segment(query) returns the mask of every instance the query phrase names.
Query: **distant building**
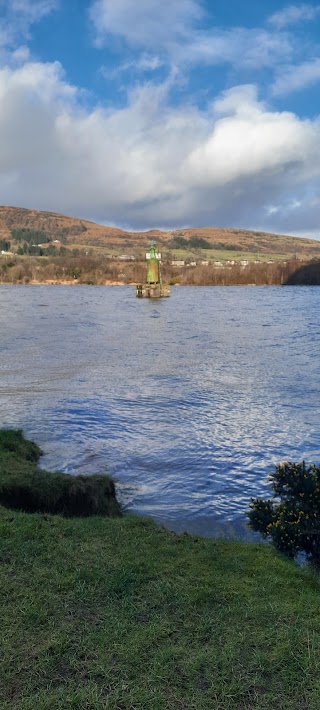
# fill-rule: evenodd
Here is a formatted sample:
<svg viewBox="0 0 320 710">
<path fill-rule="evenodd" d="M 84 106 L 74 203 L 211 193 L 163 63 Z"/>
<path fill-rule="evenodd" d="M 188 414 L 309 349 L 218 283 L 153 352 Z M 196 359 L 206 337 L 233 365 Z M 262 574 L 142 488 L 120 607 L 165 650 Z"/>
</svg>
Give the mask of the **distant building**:
<svg viewBox="0 0 320 710">
<path fill-rule="evenodd" d="M 207 260 L 203 260 L 202 262 L 201 260 L 201 265 L 206 266 L 210 265 L 209 264 L 209 261 Z"/>
<path fill-rule="evenodd" d="M 161 253 L 158 253 L 157 251 L 156 255 L 156 259 L 157 257 L 158 261 L 161 261 Z M 146 254 L 146 260 L 150 260 L 151 256 L 150 258 L 150 254 L 148 251 Z"/>
<path fill-rule="evenodd" d="M 171 265 L 174 266 L 185 266 L 185 261 L 183 260 L 173 260 L 172 262 L 171 260 Z"/>
</svg>

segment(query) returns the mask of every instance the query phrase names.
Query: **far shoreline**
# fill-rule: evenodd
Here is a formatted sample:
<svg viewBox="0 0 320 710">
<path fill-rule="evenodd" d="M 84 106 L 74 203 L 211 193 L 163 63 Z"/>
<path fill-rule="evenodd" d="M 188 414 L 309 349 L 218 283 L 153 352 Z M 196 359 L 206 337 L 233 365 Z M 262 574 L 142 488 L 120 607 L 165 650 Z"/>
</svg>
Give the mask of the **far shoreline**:
<svg viewBox="0 0 320 710">
<path fill-rule="evenodd" d="M 72 280 L 69 281 L 65 280 L 48 280 L 46 281 L 10 282 L 0 282 L 0 286 L 68 286 L 72 287 L 81 286 L 101 287 L 118 286 L 136 287 L 138 283 L 128 283 L 120 281 L 106 281 L 103 283 L 88 283 Z M 170 288 L 183 287 L 201 288 L 222 287 L 226 288 L 231 287 L 277 287 L 286 284 L 257 284 L 253 283 L 223 284 L 193 284 L 178 283 L 174 284 L 170 284 Z"/>
</svg>

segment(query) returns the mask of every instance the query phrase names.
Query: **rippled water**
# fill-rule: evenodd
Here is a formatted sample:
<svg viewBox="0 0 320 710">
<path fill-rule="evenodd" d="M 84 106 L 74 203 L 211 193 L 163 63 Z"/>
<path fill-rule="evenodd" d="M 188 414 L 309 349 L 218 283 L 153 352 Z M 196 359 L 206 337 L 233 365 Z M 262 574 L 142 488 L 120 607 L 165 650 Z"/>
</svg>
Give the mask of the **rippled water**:
<svg viewBox="0 0 320 710">
<path fill-rule="evenodd" d="M 0 286 L 1 368 L 0 399 L 0 426 L 20 427 L 44 449 L 43 466 L 50 470 L 59 469 L 68 472 L 108 472 L 117 480 L 119 493 L 129 509 L 149 514 L 177 529 L 184 529 L 205 534 L 216 534 L 222 522 L 225 531 L 235 529 L 244 516 L 250 497 L 266 493 L 266 476 L 275 464 L 286 459 L 320 463 L 319 417 L 320 406 L 320 289 L 316 287 L 284 287 L 173 288 L 171 297 L 158 302 L 136 299 L 133 287 Z"/>
</svg>

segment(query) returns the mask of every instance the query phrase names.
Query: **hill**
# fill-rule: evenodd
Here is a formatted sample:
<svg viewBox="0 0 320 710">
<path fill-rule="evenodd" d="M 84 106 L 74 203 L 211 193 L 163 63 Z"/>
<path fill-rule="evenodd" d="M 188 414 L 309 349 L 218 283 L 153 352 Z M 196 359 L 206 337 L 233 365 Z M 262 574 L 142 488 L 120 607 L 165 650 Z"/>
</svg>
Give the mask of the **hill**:
<svg viewBox="0 0 320 710">
<path fill-rule="evenodd" d="M 137 232 L 127 231 L 111 226 L 100 225 L 93 222 L 55 213 L 22 208 L 1 206 L 0 211 L 0 239 L 5 239 L 15 243 L 15 230 L 26 229 L 43 233 L 43 238 L 47 237 L 47 241 L 58 240 L 66 246 L 96 248 L 96 247 L 120 250 L 144 249 L 149 240 L 155 239 L 161 248 L 182 249 L 209 248 L 221 251 L 233 251 L 286 256 L 296 256 L 300 258 L 320 257 L 320 241 L 256 231 L 211 227 L 191 228 L 163 231 L 156 229 L 143 232 Z"/>
</svg>

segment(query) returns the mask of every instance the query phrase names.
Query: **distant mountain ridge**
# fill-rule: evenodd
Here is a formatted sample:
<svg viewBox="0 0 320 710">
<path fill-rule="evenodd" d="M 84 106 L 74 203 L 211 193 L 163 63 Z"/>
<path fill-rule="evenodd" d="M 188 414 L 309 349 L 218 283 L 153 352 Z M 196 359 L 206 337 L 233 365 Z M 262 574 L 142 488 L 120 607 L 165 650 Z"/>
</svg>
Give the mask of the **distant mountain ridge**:
<svg viewBox="0 0 320 710">
<path fill-rule="evenodd" d="M 213 248 L 231 250 L 254 251 L 262 253 L 298 255 L 304 257 L 320 257 L 320 241 L 240 229 L 211 227 L 185 228 L 164 231 L 156 229 L 136 232 L 128 231 L 111 226 L 102 225 L 86 220 L 47 211 L 41 211 L 25 208 L 0 206 L 0 239 L 10 239 L 14 229 L 25 228 L 44 232 L 52 239 L 61 240 L 65 245 L 94 247 L 95 246 L 119 249 L 144 249 L 150 239 L 155 239 L 160 246 L 164 247 L 177 238 L 188 240 L 193 237 L 205 239 Z"/>
</svg>

